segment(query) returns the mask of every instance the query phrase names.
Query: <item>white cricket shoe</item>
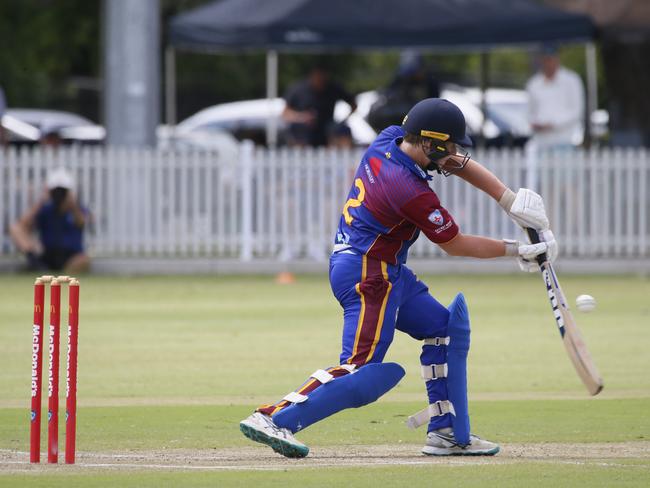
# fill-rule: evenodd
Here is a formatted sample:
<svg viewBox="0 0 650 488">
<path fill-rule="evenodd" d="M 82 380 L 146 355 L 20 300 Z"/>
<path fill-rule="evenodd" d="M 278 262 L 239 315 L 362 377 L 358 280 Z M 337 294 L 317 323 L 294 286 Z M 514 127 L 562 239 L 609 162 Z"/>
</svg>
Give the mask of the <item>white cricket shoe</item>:
<svg viewBox="0 0 650 488">
<path fill-rule="evenodd" d="M 495 443 L 482 439 L 470 433 L 470 444 L 464 447 L 459 446 L 456 442 L 451 428 L 446 428 L 427 433 L 427 441 L 421 452 L 427 455 L 438 456 L 469 455 L 467 456 L 492 455 L 497 454 L 500 450 L 499 445 Z"/>
<path fill-rule="evenodd" d="M 256 412 L 240 422 L 240 429 L 243 434 L 251 440 L 265 444 L 269 446 L 276 452 L 290 458 L 304 458 L 309 452 L 309 448 L 296 439 L 290 430 L 276 426 L 270 416 Z"/>
</svg>

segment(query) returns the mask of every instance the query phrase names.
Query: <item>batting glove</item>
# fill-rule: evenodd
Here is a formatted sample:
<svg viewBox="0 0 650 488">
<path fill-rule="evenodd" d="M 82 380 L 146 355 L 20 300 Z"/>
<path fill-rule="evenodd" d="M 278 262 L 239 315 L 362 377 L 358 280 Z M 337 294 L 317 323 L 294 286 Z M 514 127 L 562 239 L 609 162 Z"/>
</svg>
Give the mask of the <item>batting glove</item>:
<svg viewBox="0 0 650 488">
<path fill-rule="evenodd" d="M 520 188 L 516 194 L 511 189 L 506 189 L 499 202 L 502 207 L 511 218 L 516 223 L 525 229 L 529 227 L 539 231 L 549 230 L 549 221 L 545 209 L 542 197 L 534 191 L 524 188 Z"/>
<path fill-rule="evenodd" d="M 553 263 L 558 256 L 558 245 L 551 230 L 540 232 L 541 243 L 533 244 L 527 244 L 514 240 L 504 239 L 506 250 L 505 255 L 516 257 L 521 270 L 527 272 L 533 272 L 537 271 L 539 267 L 536 261 L 537 256 L 546 252 L 546 261 Z"/>
</svg>

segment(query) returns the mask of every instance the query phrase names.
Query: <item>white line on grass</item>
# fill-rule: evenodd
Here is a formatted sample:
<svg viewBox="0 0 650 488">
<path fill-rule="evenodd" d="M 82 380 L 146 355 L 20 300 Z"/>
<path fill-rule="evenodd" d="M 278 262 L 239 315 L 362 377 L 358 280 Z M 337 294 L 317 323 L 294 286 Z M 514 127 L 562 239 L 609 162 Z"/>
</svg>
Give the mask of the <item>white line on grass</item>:
<svg viewBox="0 0 650 488">
<path fill-rule="evenodd" d="M 181 471 L 185 470 L 224 471 L 271 471 L 295 469 L 341 468 L 398 466 L 455 466 L 485 466 L 511 464 L 519 464 L 529 462 L 535 463 L 596 466 L 605 467 L 650 469 L 650 466 L 644 465 L 600 462 L 570 461 L 543 459 L 525 459 L 518 460 L 493 458 L 480 460 L 476 459 L 451 459 L 445 458 L 445 464 L 437 463 L 433 459 L 425 460 L 416 460 L 395 462 L 391 461 L 358 462 L 345 464 L 335 463 L 322 463 L 295 465 L 286 464 L 271 466 L 249 465 L 189 465 L 167 464 L 117 463 L 86 463 L 76 464 L 76 468 L 108 468 L 112 469 L 119 468 L 125 468 L 133 470 L 176 470 Z M 27 461 L 9 461 L 5 464 L 24 466 L 32 466 Z M 34 469 L 19 470 L 25 472 L 34 472 Z M 56 467 L 50 465 L 47 469 Z"/>
</svg>

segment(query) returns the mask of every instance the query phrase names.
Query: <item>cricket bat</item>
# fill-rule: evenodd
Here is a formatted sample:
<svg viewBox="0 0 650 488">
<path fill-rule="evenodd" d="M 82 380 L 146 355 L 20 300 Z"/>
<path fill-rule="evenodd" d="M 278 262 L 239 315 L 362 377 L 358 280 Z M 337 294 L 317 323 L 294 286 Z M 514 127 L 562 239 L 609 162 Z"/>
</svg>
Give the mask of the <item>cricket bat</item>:
<svg viewBox="0 0 650 488">
<path fill-rule="evenodd" d="M 597 395 L 604 387 L 603 381 L 591 356 L 583 339 L 580 331 L 571 313 L 567 302 L 551 263 L 547 260 L 546 253 L 536 256 L 546 288 L 557 326 L 569 357 L 578 375 L 591 395 Z M 530 240 L 534 244 L 539 243 L 540 239 L 537 231 L 527 227 L 526 231 Z"/>
</svg>

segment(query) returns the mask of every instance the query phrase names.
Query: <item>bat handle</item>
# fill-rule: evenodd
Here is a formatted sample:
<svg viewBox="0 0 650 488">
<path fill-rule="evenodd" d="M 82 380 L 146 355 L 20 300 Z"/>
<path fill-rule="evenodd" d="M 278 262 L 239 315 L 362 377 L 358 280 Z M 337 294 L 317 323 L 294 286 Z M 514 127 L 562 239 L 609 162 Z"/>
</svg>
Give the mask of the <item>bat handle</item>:
<svg viewBox="0 0 650 488">
<path fill-rule="evenodd" d="M 525 230 L 528 236 L 531 243 L 536 244 L 541 242 L 538 232 L 534 228 L 527 227 Z M 547 260 L 546 253 L 542 253 L 535 258 L 537 262 L 541 267 Z"/>
</svg>

